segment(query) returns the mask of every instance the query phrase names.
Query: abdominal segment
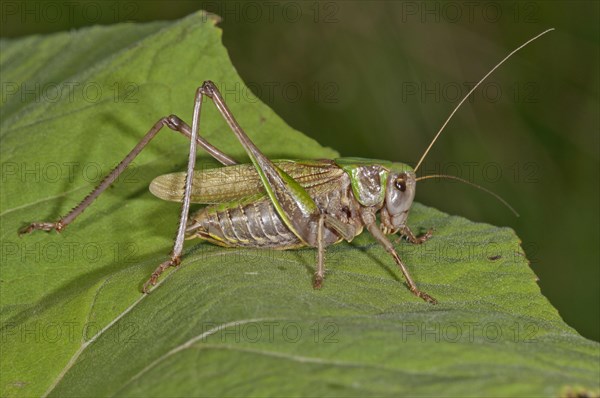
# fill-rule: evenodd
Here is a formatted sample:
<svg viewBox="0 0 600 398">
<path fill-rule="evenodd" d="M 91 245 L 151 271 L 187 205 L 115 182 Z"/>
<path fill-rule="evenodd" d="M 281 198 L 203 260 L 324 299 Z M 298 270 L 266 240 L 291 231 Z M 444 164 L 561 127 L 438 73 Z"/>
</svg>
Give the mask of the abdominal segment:
<svg viewBox="0 0 600 398">
<path fill-rule="evenodd" d="M 266 198 L 256 202 L 227 206 L 219 205 L 206 207 L 194 214 L 188 222 L 187 233 L 188 238 L 197 237 L 218 245 L 228 247 L 242 247 L 288 249 L 306 246 L 285 224 L 270 201 Z"/>
</svg>

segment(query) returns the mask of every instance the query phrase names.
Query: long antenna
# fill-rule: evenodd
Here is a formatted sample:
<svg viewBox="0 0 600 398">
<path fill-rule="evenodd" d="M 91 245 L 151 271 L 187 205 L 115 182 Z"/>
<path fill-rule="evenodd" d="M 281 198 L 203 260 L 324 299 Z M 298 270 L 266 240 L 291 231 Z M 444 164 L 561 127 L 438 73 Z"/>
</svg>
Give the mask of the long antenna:
<svg viewBox="0 0 600 398">
<path fill-rule="evenodd" d="M 437 178 L 443 178 L 455 180 L 459 181 L 472 186 L 481 190 L 495 197 L 499 201 L 503 204 L 517 217 L 519 217 L 519 215 L 513 207 L 505 200 L 497 194 L 492 191 L 485 188 L 479 185 L 464 179 L 451 175 L 446 175 L 436 174 L 434 175 L 428 175 L 416 178 L 416 181 Z"/>
<path fill-rule="evenodd" d="M 414 170 L 416 172 L 432 147 L 450 120 L 456 112 L 468 97 L 476 90 L 478 86 L 509 58 L 517 52 L 529 44 L 550 31 L 554 30 L 554 28 L 550 28 L 543 32 L 530 39 L 511 52 L 487 73 L 468 93 L 459 103 L 454 109 L 439 130 L 432 141 L 427 148 L 423 154 Z"/>
</svg>

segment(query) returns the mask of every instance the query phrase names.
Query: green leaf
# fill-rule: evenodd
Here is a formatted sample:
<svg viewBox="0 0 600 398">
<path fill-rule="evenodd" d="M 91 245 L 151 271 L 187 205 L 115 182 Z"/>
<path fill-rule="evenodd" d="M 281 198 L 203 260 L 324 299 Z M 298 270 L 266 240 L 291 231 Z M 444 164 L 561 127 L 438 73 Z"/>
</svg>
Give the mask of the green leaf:
<svg viewBox="0 0 600 398">
<path fill-rule="evenodd" d="M 390 256 L 366 234 L 326 250 L 328 272 L 323 289 L 315 292 L 310 285 L 316 256 L 313 249 L 282 251 L 224 249 L 196 241 L 188 241 L 182 266 L 165 274 L 152 294 L 143 297 L 139 289 L 170 249 L 180 206 L 155 199 L 145 188 L 153 176 L 184 169 L 188 147 L 185 139 L 166 130 L 136 160 L 134 166 L 61 235 L 38 232 L 18 239 L 16 231 L 30 221 L 53 220 L 69 211 L 127 153 L 159 117 L 174 113 L 190 123 L 195 88 L 207 79 L 217 82 L 236 117 L 260 149 L 273 158 L 332 158 L 337 154 L 292 129 L 250 93 L 231 65 L 213 17 L 200 12 L 175 23 L 125 24 L 0 42 L 2 75 L 1 140 L 2 184 L 0 208 L 2 245 L 1 288 L 2 355 L 0 389 L 2 396 L 51 396 L 322 395 L 434 395 L 553 396 L 583 391 L 599 393 L 599 345 L 576 334 L 542 295 L 513 230 L 475 223 L 415 203 L 408 223 L 416 230 L 436 227 L 434 238 L 420 246 L 397 241 L 396 247 L 418 284 L 441 302 L 433 307 L 408 292 Z M 240 161 L 247 157 L 213 106 L 205 104 L 200 132 L 210 141 Z M 211 162 L 202 153 L 199 162 Z"/>
</svg>

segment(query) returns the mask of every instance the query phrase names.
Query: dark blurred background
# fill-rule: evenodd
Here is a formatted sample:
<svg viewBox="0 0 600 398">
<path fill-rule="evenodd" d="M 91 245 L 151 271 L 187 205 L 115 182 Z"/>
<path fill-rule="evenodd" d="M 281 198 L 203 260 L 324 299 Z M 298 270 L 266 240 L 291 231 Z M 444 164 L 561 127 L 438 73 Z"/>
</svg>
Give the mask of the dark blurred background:
<svg viewBox="0 0 600 398">
<path fill-rule="evenodd" d="M 415 164 L 439 127 L 468 89 L 506 54 L 537 33 L 553 26 L 556 30 L 519 53 L 493 75 L 456 115 L 420 170 L 423 174 L 442 173 L 458 175 L 498 192 L 522 214 L 518 219 L 491 197 L 462 184 L 430 180 L 419 184 L 417 201 L 472 220 L 513 227 L 519 235 L 542 290 L 569 324 L 590 339 L 600 340 L 599 253 L 600 204 L 599 189 L 599 30 L 600 10 L 598 2 L 542 2 L 304 1 L 229 2 L 207 1 L 75 1 L 63 2 L 1 1 L 1 37 L 6 38 L 62 31 L 91 25 L 178 19 L 202 8 L 222 16 L 223 41 L 239 73 L 249 87 L 292 126 L 346 156 L 388 159 Z M 242 94 L 239 101 L 252 100 L 252 94 Z"/>
</svg>

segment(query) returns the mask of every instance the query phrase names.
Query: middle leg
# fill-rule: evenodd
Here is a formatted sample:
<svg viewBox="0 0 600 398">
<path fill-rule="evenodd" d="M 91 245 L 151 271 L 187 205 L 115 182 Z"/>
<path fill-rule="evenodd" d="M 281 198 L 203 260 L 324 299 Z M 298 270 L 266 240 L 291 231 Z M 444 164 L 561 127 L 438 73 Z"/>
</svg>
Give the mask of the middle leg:
<svg viewBox="0 0 600 398">
<path fill-rule="evenodd" d="M 375 213 L 371 210 L 366 209 L 360 214 L 366 227 L 373 236 L 385 249 L 391 255 L 403 274 L 410 291 L 415 295 L 430 303 L 434 304 L 438 303 L 436 299 L 419 289 L 410 275 L 407 268 L 398 255 L 391 243 L 377 225 Z"/>
<path fill-rule="evenodd" d="M 325 215 L 321 214 L 319 217 L 317 228 L 317 260 L 316 271 L 314 275 L 313 288 L 316 289 L 320 289 L 324 278 L 325 269 L 324 262 L 324 255 L 325 249 L 323 229 L 324 227 Z"/>
</svg>

